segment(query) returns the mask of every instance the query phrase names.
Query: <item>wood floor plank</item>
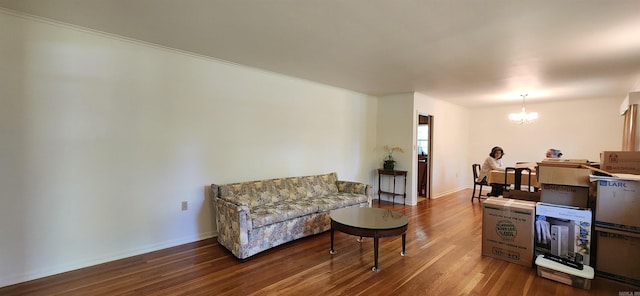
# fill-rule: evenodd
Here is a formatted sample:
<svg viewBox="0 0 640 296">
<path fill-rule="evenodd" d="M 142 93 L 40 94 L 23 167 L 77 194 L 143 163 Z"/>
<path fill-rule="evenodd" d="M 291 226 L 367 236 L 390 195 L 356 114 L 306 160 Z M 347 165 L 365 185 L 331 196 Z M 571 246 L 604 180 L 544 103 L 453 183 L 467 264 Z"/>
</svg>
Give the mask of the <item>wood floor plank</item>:
<svg viewBox="0 0 640 296">
<path fill-rule="evenodd" d="M 407 206 L 374 200 L 373 206 L 394 210 L 407 215 L 410 221 L 407 233 L 406 256 L 400 256 L 401 237 L 384 238 L 380 240 L 379 272 L 372 272 L 373 260 L 373 240 L 366 237 L 363 242 L 357 242 L 355 237 L 337 231 L 335 237 L 336 255 L 329 254 L 330 232 L 301 239 L 261 253 L 244 262 L 235 258 L 213 238 L 77 270 L 11 286 L 0 288 L 0 295 L 172 295 L 385 295 L 614 295 L 625 291 L 638 292 L 640 288 L 596 277 L 590 290 L 579 289 L 538 277 L 535 269 L 481 256 L 482 222 L 482 207 L 480 201 L 469 202 L 470 190 L 465 190 L 432 200 L 420 200 L 417 206 Z"/>
</svg>

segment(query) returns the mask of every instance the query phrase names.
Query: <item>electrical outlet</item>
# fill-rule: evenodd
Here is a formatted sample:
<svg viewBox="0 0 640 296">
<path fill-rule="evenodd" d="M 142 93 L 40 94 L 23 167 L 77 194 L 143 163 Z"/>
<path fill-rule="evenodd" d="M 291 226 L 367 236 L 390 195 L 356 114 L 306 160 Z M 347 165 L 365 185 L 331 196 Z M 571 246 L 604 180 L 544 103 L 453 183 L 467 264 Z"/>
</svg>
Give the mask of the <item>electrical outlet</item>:
<svg viewBox="0 0 640 296">
<path fill-rule="evenodd" d="M 182 201 L 181 205 L 181 209 L 182 211 L 186 211 L 188 208 L 188 202 L 186 201 Z"/>
</svg>

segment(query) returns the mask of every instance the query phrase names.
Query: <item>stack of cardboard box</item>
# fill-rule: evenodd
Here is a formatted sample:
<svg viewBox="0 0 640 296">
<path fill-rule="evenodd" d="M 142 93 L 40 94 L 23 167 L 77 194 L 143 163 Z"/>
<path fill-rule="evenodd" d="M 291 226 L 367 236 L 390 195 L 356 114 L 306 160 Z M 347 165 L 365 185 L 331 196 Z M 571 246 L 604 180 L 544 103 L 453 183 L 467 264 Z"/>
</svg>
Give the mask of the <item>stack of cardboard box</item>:
<svg viewBox="0 0 640 296">
<path fill-rule="evenodd" d="M 538 275 L 547 278 L 585 289 L 590 289 L 590 282 L 594 275 L 593 267 L 588 266 L 590 262 L 590 250 L 592 222 L 591 211 L 587 209 L 513 199 L 490 197 L 483 202 L 483 222 L 482 255 L 530 267 L 536 262 Z M 550 254 L 584 266 L 579 269 L 557 263 L 544 258 L 544 254 Z"/>
<path fill-rule="evenodd" d="M 537 275 L 589 290 L 594 274 L 591 257 L 591 251 L 593 227 L 593 217 L 590 209 L 562 205 L 541 203 L 536 204 L 535 238 L 535 250 L 537 270 Z M 556 263 L 559 261 L 567 264 Z M 555 263 L 552 259 L 556 259 Z"/>
<path fill-rule="evenodd" d="M 490 198 L 485 200 L 483 208 L 483 255 L 527 266 L 537 265 L 538 275 L 574 286 L 589 289 L 594 273 L 599 276 L 640 286 L 640 152 L 604 151 L 601 155 L 600 169 L 594 168 L 585 160 L 549 160 L 538 163 L 537 177 L 541 187 L 540 202 L 534 202 L 502 198 Z M 594 172 L 607 172 L 609 176 L 595 176 Z"/>
<path fill-rule="evenodd" d="M 483 255 L 532 267 L 535 260 L 539 275 L 574 286 L 589 289 L 594 272 L 592 266 L 590 248 L 593 230 L 593 217 L 589 205 L 590 170 L 582 167 L 583 164 L 588 164 L 588 160 L 577 160 L 546 160 L 538 164 L 537 176 L 542 188 L 537 202 L 523 201 L 520 196 L 510 196 L 505 194 L 503 199 L 489 199 L 484 202 L 483 212 Z M 554 256 L 584 266 L 578 270 L 549 260 L 545 255 Z"/>
<path fill-rule="evenodd" d="M 589 208 L 589 190 L 591 170 L 581 166 L 590 163 L 586 160 L 569 160 L 561 161 L 546 160 L 538 163 L 538 170 L 537 174 L 539 182 L 541 185 L 541 197 L 540 201 L 546 203 L 579 207 L 585 208 Z"/>
<path fill-rule="evenodd" d="M 541 186 L 541 201 L 536 208 L 536 237 L 535 250 L 538 275 L 585 289 L 590 289 L 590 281 L 594 275 L 592 255 L 591 248 L 593 244 L 593 222 L 592 207 L 595 188 L 590 191 L 590 176 L 592 172 L 587 159 L 548 159 L 538 164 L 538 175 Z M 550 260 L 544 256 L 555 256 L 560 259 L 580 266 L 579 270 Z"/>
<path fill-rule="evenodd" d="M 596 251 L 596 275 L 640 286 L 640 152 L 618 151 L 604 151 L 601 155 L 601 169 L 613 174 L 613 177 L 598 177 L 592 176 L 591 180 L 595 181 L 597 188 L 597 197 L 595 211 L 595 225 L 597 246 Z"/>
</svg>

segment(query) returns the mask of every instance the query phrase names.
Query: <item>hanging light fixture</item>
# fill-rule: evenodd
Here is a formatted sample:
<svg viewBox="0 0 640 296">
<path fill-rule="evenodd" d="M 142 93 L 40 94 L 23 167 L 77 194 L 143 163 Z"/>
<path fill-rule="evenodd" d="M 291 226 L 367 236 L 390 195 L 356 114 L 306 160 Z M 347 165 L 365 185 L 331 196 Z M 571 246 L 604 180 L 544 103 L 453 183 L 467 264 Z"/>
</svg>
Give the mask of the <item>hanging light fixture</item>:
<svg viewBox="0 0 640 296">
<path fill-rule="evenodd" d="M 537 112 L 535 112 L 527 113 L 525 109 L 525 98 L 528 94 L 523 94 L 522 96 L 521 94 L 522 100 L 522 108 L 520 113 L 513 113 L 509 114 L 509 119 L 514 122 L 519 123 L 517 124 L 529 123 L 536 119 L 537 119 L 538 115 Z"/>
</svg>

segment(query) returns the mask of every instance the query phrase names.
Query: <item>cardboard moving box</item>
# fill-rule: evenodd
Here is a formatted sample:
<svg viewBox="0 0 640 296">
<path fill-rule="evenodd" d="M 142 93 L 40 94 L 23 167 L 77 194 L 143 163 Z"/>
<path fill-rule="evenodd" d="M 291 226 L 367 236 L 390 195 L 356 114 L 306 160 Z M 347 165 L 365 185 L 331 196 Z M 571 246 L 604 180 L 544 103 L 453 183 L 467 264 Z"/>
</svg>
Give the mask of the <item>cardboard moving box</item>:
<svg viewBox="0 0 640 296">
<path fill-rule="evenodd" d="M 530 267 L 533 267 L 533 235 L 535 202 L 501 198 L 490 197 L 483 202 L 483 210 L 482 255 Z"/>
<path fill-rule="evenodd" d="M 541 197 L 541 191 L 533 192 L 518 190 L 504 190 L 503 193 L 503 198 L 521 200 L 539 202 Z"/>
<path fill-rule="evenodd" d="M 535 241 L 535 252 L 536 256 L 548 253 L 564 258 L 570 261 L 581 263 L 585 265 L 592 265 L 590 257 L 591 249 L 592 213 L 590 209 L 543 203 L 536 204 Z"/>
<path fill-rule="evenodd" d="M 564 185 L 548 184 L 541 184 L 541 194 L 540 201 L 546 203 L 572 206 L 586 208 L 588 207 L 589 187 L 584 187 Z"/>
<path fill-rule="evenodd" d="M 589 161 L 586 159 L 575 159 L 555 158 L 545 158 L 541 163 L 544 165 L 548 165 L 569 166 L 574 166 L 578 167 L 583 164 L 589 164 Z"/>
<path fill-rule="evenodd" d="M 596 260 L 596 274 L 603 277 L 640 286 L 640 235 L 616 230 L 604 229 L 596 226 L 597 244 L 598 244 Z"/>
<path fill-rule="evenodd" d="M 601 154 L 601 169 L 606 171 L 610 173 L 619 173 L 636 174 L 640 174 L 640 151 L 603 151 Z"/>
<path fill-rule="evenodd" d="M 632 232 L 640 234 L 640 179 L 636 180 L 630 180 L 614 177 L 592 176 L 591 180 L 597 181 L 597 195 L 595 217 L 595 225 L 598 226 Z"/>
<path fill-rule="evenodd" d="M 543 163 L 539 163 L 537 174 L 539 183 L 544 184 L 567 185 L 573 186 L 588 187 L 590 182 L 589 177 L 591 173 L 590 169 L 579 167 L 568 167 L 552 165 L 546 165 Z"/>
</svg>

